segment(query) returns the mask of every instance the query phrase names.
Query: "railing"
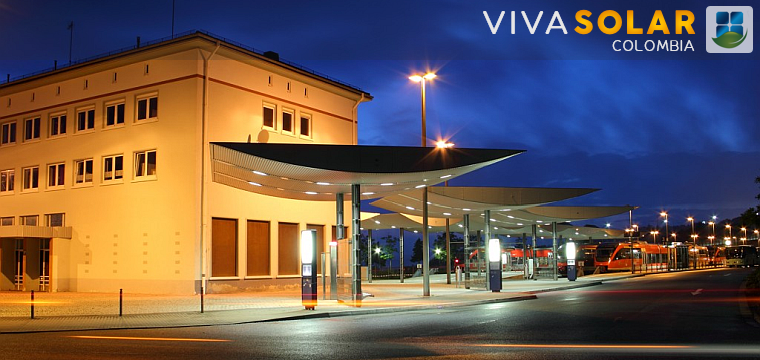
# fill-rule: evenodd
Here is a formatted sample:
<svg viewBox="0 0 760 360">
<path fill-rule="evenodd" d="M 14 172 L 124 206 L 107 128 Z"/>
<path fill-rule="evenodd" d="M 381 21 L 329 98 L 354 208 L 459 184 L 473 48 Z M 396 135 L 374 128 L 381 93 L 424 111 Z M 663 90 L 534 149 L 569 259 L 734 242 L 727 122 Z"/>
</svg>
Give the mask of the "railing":
<svg viewBox="0 0 760 360">
<path fill-rule="evenodd" d="M 68 63 L 59 65 L 19 76 L 6 79 L 0 79 L 0 85 L 6 84 L 69 67 L 104 58 L 137 49 L 143 47 L 149 46 L 176 39 L 189 36 L 193 34 L 200 33 L 251 52 L 264 56 L 264 52 L 252 47 L 209 32 L 204 30 L 191 30 L 169 36 L 122 48 L 81 59 L 75 60 Z M 362 91 L 359 87 L 337 79 L 316 71 L 307 67 L 282 58 L 277 61 L 300 70 L 342 85 Z"/>
</svg>

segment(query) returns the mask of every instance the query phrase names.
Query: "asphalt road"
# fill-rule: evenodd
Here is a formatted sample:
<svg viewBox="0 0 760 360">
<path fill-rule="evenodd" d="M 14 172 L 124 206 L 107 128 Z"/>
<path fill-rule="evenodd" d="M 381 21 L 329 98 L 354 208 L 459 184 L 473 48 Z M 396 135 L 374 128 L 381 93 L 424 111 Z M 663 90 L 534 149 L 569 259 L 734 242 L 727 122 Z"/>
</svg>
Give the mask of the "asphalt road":
<svg viewBox="0 0 760 360">
<path fill-rule="evenodd" d="M 385 358 L 520 359 L 568 358 L 572 359 L 709 358 L 760 358 L 760 327 L 741 313 L 742 298 L 737 289 L 751 269 L 719 269 L 696 272 L 657 275 L 611 282 L 603 285 L 573 290 L 539 294 L 537 300 L 375 315 L 237 325 L 185 328 L 0 335 L 3 359 L 300 359 L 304 358 L 325 359 Z"/>
</svg>

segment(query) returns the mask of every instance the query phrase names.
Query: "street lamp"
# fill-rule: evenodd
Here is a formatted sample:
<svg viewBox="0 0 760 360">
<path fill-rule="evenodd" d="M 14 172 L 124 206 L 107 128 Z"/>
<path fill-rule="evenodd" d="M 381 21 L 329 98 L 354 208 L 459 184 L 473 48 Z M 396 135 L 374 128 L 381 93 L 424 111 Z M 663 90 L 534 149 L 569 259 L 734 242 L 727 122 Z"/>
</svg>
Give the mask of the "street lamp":
<svg viewBox="0 0 760 360">
<path fill-rule="evenodd" d="M 742 227 L 741 229 L 744 233 L 744 238 L 743 236 L 742 241 L 746 243 L 747 237 L 747 229 L 746 227 Z"/>
<path fill-rule="evenodd" d="M 664 219 L 665 227 L 665 234 L 668 234 L 668 216 L 667 212 L 663 211 L 660 214 L 660 216 L 666 218 Z M 666 238 L 665 240 L 667 240 Z"/>
<path fill-rule="evenodd" d="M 694 222 L 694 218 L 690 216 L 687 219 L 687 221 L 691 222 L 692 230 L 692 234 L 691 236 L 694 244 L 693 246 L 694 252 L 693 257 L 694 255 L 694 269 L 698 268 L 697 267 L 697 255 L 696 251 L 697 237 L 695 233 Z"/>
<path fill-rule="evenodd" d="M 422 210 L 423 223 L 422 227 L 423 247 L 423 296 L 430 296 L 429 255 L 428 222 L 428 194 L 427 187 L 422 187 Z M 411 81 L 420 83 L 421 87 L 421 145 L 423 148 L 427 146 L 426 131 L 426 106 L 425 83 L 435 78 L 436 74 L 429 72 L 423 75 L 415 75 L 408 77 Z"/>
<path fill-rule="evenodd" d="M 631 271 L 632 275 L 635 272 L 633 256 L 633 239 L 632 241 L 633 229 L 631 228 L 626 228 L 625 231 L 629 238 L 630 249 L 631 267 Z"/>
<path fill-rule="evenodd" d="M 655 231 L 651 231 L 650 234 L 653 235 L 653 241 L 656 245 L 657 243 L 657 236 L 659 233 L 659 231 L 657 230 L 653 230 Z"/>
<path fill-rule="evenodd" d="M 726 224 L 725 227 L 729 231 L 729 235 L 728 237 L 729 239 L 732 238 L 732 229 L 730 224 Z"/>
</svg>

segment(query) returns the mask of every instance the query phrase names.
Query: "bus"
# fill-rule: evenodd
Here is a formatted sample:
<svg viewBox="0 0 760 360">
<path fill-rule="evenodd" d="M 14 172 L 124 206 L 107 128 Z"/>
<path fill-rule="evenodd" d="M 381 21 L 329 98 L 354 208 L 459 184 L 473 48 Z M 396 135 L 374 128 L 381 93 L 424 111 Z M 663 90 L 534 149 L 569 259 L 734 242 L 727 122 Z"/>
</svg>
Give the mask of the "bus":
<svg viewBox="0 0 760 360">
<path fill-rule="evenodd" d="M 740 245 L 736 246 L 729 246 L 725 248 L 726 266 L 731 267 L 736 267 L 753 266 L 757 265 L 757 248 L 747 245 Z"/>
</svg>

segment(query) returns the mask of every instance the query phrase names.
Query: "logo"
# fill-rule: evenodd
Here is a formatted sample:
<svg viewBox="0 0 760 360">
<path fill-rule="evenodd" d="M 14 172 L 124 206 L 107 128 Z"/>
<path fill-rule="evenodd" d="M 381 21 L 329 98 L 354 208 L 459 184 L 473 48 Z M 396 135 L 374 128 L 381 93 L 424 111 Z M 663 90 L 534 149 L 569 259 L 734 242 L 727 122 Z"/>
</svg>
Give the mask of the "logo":
<svg viewBox="0 0 760 360">
<path fill-rule="evenodd" d="M 706 49 L 708 53 L 751 53 L 753 50 L 753 9 L 749 6 L 709 6 L 706 10 Z"/>
</svg>

